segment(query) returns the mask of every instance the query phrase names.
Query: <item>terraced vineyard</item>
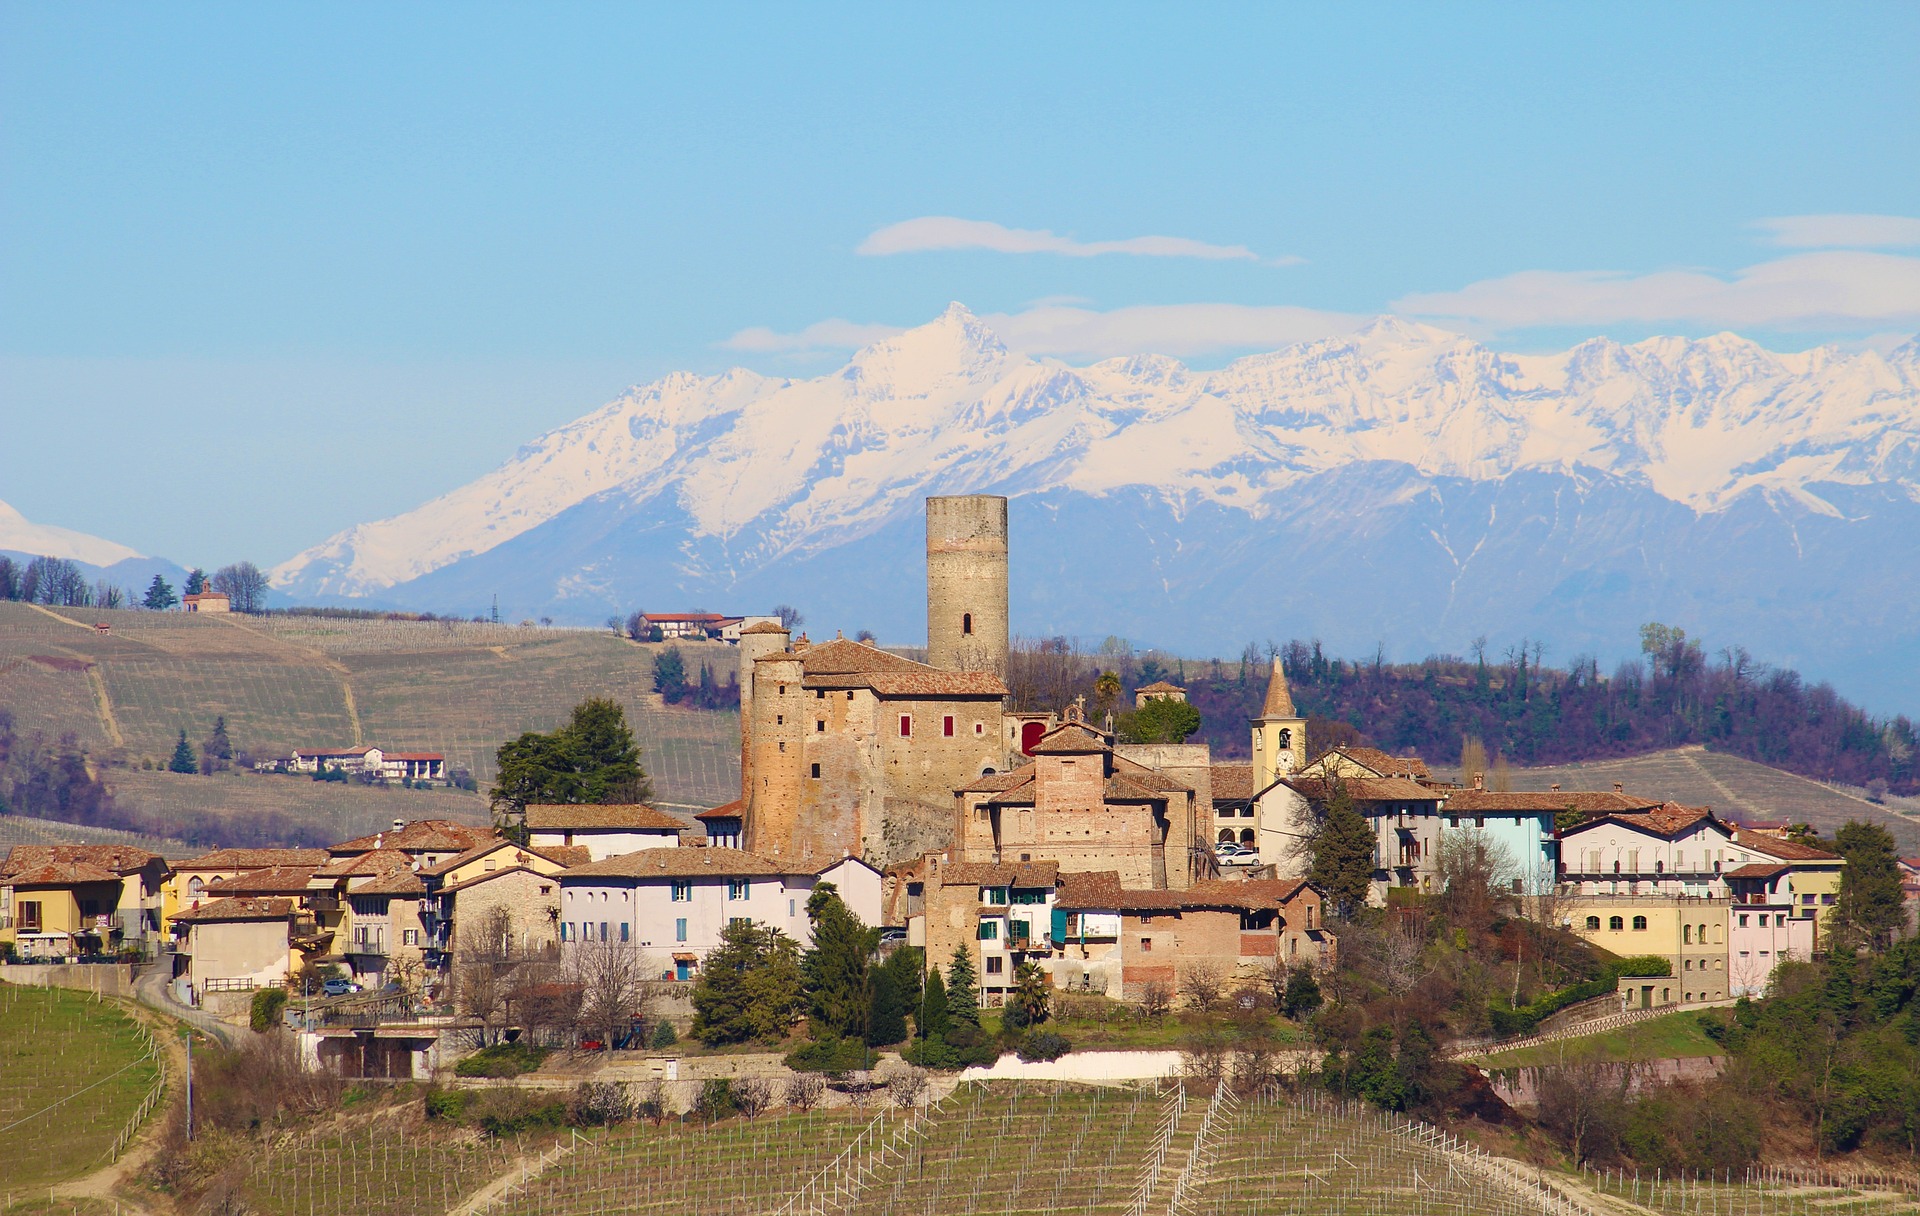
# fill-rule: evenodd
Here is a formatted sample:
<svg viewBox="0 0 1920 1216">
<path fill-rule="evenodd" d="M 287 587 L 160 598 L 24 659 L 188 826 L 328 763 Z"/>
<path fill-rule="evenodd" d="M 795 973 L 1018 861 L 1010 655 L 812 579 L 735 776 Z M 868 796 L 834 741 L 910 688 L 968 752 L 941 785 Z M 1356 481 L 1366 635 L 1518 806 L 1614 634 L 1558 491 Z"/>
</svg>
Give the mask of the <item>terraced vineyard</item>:
<svg viewBox="0 0 1920 1216">
<path fill-rule="evenodd" d="M 321 1213 L 397 1216 L 448 1212 L 485 1181 L 505 1172 L 519 1159 L 531 1156 L 547 1142 L 529 1143 L 406 1125 L 392 1120 L 374 1120 L 346 1130 L 333 1129 L 281 1142 L 254 1162 L 243 1187 L 248 1210 L 267 1216 L 316 1216 Z"/>
<path fill-rule="evenodd" d="M 652 647 L 637 646 L 605 632 L 450 622 L 400 622 L 57 609 L 0 601 L 0 701 L 23 731 L 74 735 L 111 770 L 118 794 L 136 809 L 178 810 L 171 798 L 187 800 L 196 809 L 242 813 L 257 799 L 289 814 L 373 825 L 395 817 L 379 791 L 340 796 L 341 786 L 256 787 L 243 794 L 207 787 L 187 792 L 152 779 L 140 764 L 163 764 L 182 728 L 196 744 L 223 715 L 236 748 L 257 757 L 284 755 L 296 746 L 344 746 L 374 742 L 392 749 L 437 751 L 484 783 L 492 778 L 494 748 L 523 731 L 552 729 L 585 696 L 610 696 L 625 705 L 661 802 L 692 811 L 738 795 L 738 715 L 666 708 L 651 691 Z M 706 661 L 724 673 L 738 660 L 736 650 L 714 643 L 681 646 L 691 669 Z M 458 819 L 478 815 L 471 807 L 433 811 Z"/>
<path fill-rule="evenodd" d="M 17 844 L 53 845 L 58 844 L 122 844 L 146 849 L 171 859 L 194 857 L 205 851 L 180 841 L 146 834 L 93 827 L 15 815 L 0 815 L 0 854 Z"/>
<path fill-rule="evenodd" d="M 1584 1178 L 1598 1193 L 1626 1201 L 1639 1210 L 1679 1216 L 1909 1216 L 1920 1211 L 1920 1193 L 1910 1184 L 1868 1173 L 1855 1174 L 1843 1168 L 1826 1170 L 1780 1171 L 1757 1166 L 1722 1178 L 1645 1176 L 1617 1171 L 1589 1172 Z"/>
</svg>

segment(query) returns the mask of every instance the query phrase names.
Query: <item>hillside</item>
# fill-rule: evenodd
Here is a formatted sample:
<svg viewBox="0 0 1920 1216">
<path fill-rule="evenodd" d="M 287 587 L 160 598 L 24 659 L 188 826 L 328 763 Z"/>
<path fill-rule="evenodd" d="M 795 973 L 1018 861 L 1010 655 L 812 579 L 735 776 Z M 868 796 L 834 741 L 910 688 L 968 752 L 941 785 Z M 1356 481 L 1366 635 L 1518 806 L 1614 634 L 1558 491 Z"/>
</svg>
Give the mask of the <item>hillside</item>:
<svg viewBox="0 0 1920 1216">
<path fill-rule="evenodd" d="M 957 304 L 935 320 L 862 349 L 840 370 L 814 378 L 670 374 L 531 441 L 492 472 L 404 514 L 351 527 L 275 568 L 275 586 L 298 597 L 470 613 L 496 592 L 512 612 L 587 623 L 638 606 L 796 603 L 822 627 L 871 628 L 888 642 L 917 642 L 924 626 L 915 580 L 874 577 L 919 565 L 922 494 L 989 492 L 1011 496 L 1014 626 L 1033 635 L 1125 636 L 1183 652 L 1232 653 L 1249 635 L 1316 634 L 1342 653 L 1460 651 L 1474 635 L 1545 640 L 1557 654 L 1612 653 L 1648 618 L 1743 642 L 1888 712 L 1920 713 L 1907 672 L 1920 665 L 1920 619 L 1902 574 L 1920 554 L 1920 342 L 1889 351 L 1774 352 L 1728 333 L 1703 339 L 1591 340 L 1556 355 L 1513 355 L 1429 326 L 1381 317 L 1352 335 L 1306 342 L 1205 372 L 1153 354 L 1076 367 L 1011 352 L 987 324 Z"/>
<path fill-rule="evenodd" d="M 585 696 L 608 695 L 625 705 L 661 802 L 692 810 L 726 801 L 738 792 L 737 715 L 668 708 L 652 693 L 650 650 L 597 631 L 463 623 L 220 616 L 44 608 L 0 602 L 0 708 L 11 709 L 22 734 L 76 735 L 122 803 L 164 819 L 186 810 L 239 814 L 280 811 L 364 831 L 400 816 L 484 817 L 484 800 L 462 792 L 384 790 L 264 776 L 183 777 L 142 768 L 162 766 L 182 728 L 196 745 L 223 714 L 236 750 L 255 757 L 283 756 L 296 747 L 363 744 L 445 753 L 451 767 L 468 769 L 484 787 L 493 775 L 493 752 L 500 742 L 523 731 L 552 729 Z M 690 662 L 734 663 L 729 647 L 684 647 Z"/>
</svg>

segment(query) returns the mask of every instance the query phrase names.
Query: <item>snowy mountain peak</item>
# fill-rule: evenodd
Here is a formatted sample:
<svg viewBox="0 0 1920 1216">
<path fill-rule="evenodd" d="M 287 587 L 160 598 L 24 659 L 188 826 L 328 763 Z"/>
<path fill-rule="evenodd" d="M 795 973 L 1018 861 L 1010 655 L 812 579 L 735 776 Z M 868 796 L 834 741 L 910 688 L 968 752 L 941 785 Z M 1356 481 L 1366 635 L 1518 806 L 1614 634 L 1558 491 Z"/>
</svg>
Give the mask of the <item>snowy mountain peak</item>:
<svg viewBox="0 0 1920 1216">
<path fill-rule="evenodd" d="M 137 559 L 144 556 L 128 546 L 74 530 L 30 522 L 19 510 L 0 500 L 0 549 L 33 556 L 47 556 L 73 560 L 97 566 L 107 566 L 125 560 Z"/>
</svg>

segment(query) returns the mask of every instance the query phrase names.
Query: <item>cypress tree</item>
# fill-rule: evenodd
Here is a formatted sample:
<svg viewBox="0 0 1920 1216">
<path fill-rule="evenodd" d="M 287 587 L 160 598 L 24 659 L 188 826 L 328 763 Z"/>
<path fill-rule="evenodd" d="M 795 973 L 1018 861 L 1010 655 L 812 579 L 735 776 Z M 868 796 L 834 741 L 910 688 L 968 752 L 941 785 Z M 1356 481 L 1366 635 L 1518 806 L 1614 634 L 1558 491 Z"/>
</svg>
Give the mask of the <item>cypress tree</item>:
<svg viewBox="0 0 1920 1216">
<path fill-rule="evenodd" d="M 978 979 L 970 954 L 963 944 L 955 948 L 948 968 L 947 1003 L 950 1020 L 954 1025 L 967 1024 L 977 1028 L 980 1024 L 978 1005 Z"/>
<path fill-rule="evenodd" d="M 198 772 L 198 766 L 194 752 L 186 737 L 184 729 L 179 732 L 179 738 L 168 765 L 169 772 L 191 774 Z"/>
<path fill-rule="evenodd" d="M 1308 877 L 1326 892 L 1343 916 L 1365 903 L 1374 871 L 1375 834 L 1373 826 L 1356 807 L 1343 782 L 1337 777 L 1330 777 L 1324 811 L 1309 840 L 1312 858 Z"/>
<path fill-rule="evenodd" d="M 946 988 L 940 968 L 936 965 L 931 969 L 926 981 L 921 1014 L 917 1029 L 921 1038 L 944 1040 L 951 1023 L 948 1008 Z"/>
<path fill-rule="evenodd" d="M 870 1047 L 890 1046 L 907 1038 L 904 1001 L 892 968 L 881 966 L 872 969 L 869 986 L 871 995 L 865 1040 Z"/>
</svg>

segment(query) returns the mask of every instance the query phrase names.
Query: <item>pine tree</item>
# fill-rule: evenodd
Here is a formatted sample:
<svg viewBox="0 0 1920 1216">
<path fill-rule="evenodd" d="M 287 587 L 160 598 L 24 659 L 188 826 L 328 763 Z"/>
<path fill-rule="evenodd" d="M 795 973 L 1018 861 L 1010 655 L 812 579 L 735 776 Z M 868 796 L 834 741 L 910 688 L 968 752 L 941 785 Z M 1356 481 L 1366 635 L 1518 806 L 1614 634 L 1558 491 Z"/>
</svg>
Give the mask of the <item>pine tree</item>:
<svg viewBox="0 0 1920 1216">
<path fill-rule="evenodd" d="M 1376 843 L 1373 826 L 1356 807 L 1349 791 L 1337 776 L 1329 776 L 1324 808 L 1307 841 L 1313 859 L 1307 876 L 1323 890 L 1343 916 L 1366 902 L 1373 874 Z"/>
<path fill-rule="evenodd" d="M 843 902 L 832 883 L 820 883 L 808 901 L 807 910 L 812 926 L 814 947 L 802 958 L 811 1012 L 823 1030 L 834 1037 L 865 1037 L 872 1009 L 872 978 L 870 961 L 878 943 L 878 931 L 866 928 Z"/>
<path fill-rule="evenodd" d="M 1835 849 L 1846 859 L 1835 911 L 1837 920 L 1858 941 L 1883 949 L 1906 921 L 1896 842 L 1886 829 L 1876 824 L 1850 821 L 1835 833 Z"/>
<path fill-rule="evenodd" d="M 865 1040 L 871 1047 L 887 1047 L 907 1039 L 906 1006 L 901 991 L 891 968 L 881 966 L 871 969 L 869 988 L 871 993 Z"/>
<path fill-rule="evenodd" d="M 142 606 L 148 610 L 162 611 L 174 606 L 179 602 L 171 585 L 159 574 L 155 574 L 143 598 Z"/>
<path fill-rule="evenodd" d="M 926 981 L 922 1006 L 917 1028 L 920 1038 L 944 1040 L 951 1023 L 949 1015 L 946 988 L 940 968 L 936 965 L 931 969 Z"/>
<path fill-rule="evenodd" d="M 951 1021 L 955 1024 L 966 1024 L 977 1028 L 980 1024 L 978 1005 L 979 986 L 977 974 L 970 954 L 965 945 L 955 947 L 948 969 L 947 1003 Z"/>
<path fill-rule="evenodd" d="M 197 774 L 198 766 L 194 751 L 186 737 L 184 729 L 179 732 L 179 737 L 168 766 L 170 772 L 186 774 Z"/>
<path fill-rule="evenodd" d="M 203 747 L 203 752 L 209 757 L 223 761 L 232 761 L 233 752 L 223 714 L 218 715 L 214 726 Z"/>
<path fill-rule="evenodd" d="M 203 594 L 207 589 L 207 576 L 203 570 L 196 568 L 189 573 L 184 585 L 184 594 L 191 595 Z"/>
</svg>

